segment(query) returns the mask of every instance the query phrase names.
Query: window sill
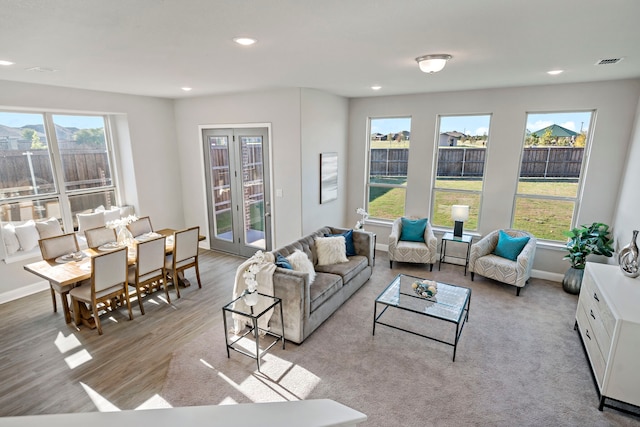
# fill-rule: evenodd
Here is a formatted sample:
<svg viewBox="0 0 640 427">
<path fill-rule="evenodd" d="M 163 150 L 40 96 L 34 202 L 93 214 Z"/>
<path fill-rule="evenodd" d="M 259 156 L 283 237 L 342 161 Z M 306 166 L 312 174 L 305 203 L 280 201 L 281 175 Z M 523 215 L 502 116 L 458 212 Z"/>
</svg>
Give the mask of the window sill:
<svg viewBox="0 0 640 427">
<path fill-rule="evenodd" d="M 41 258 L 41 254 L 39 248 L 35 248 L 27 252 L 19 251 L 13 254 L 5 256 L 4 261 L 6 264 L 10 264 L 27 260 L 30 260 L 36 258 Z"/>
</svg>

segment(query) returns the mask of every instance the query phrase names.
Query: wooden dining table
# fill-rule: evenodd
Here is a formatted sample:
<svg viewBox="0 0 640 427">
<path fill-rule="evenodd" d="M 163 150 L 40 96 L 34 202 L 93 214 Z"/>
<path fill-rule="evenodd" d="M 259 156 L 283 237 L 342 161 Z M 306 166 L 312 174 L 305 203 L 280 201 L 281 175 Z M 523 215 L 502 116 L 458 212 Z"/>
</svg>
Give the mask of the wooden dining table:
<svg viewBox="0 0 640 427">
<path fill-rule="evenodd" d="M 24 265 L 24 269 L 48 281 L 61 286 L 76 284 L 91 278 L 91 257 L 103 252 L 97 249 L 83 249 L 84 257 L 80 260 L 63 263 L 59 263 L 52 260 L 43 260 Z M 75 319 L 91 328 L 95 328 L 91 310 L 88 310 L 84 304 L 79 305 L 80 313 L 74 313 Z M 72 323 L 72 311 L 69 306 L 66 293 L 62 295 L 62 304 L 66 323 Z M 156 230 L 153 232 L 166 237 L 172 237 L 177 230 L 167 228 Z M 135 243 L 128 252 L 128 261 L 129 265 L 134 265 L 136 260 Z M 173 239 L 167 239 L 165 247 L 165 251 L 167 255 L 173 253 L 174 246 Z M 178 285 L 185 287 L 190 285 L 189 281 L 183 277 L 178 277 Z M 199 241 L 205 240 L 205 236 L 199 234 Z"/>
</svg>

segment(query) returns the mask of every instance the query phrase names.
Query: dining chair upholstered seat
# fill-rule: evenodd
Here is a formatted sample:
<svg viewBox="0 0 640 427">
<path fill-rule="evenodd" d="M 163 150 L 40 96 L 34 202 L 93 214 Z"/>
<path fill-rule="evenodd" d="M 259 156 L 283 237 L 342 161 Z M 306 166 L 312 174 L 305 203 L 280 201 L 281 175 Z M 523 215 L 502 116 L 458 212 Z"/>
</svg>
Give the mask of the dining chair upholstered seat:
<svg viewBox="0 0 640 427">
<path fill-rule="evenodd" d="M 108 243 L 115 242 L 117 237 L 116 232 L 114 228 L 104 227 L 99 227 L 91 229 L 85 231 L 85 235 L 88 247 L 93 249 L 101 246 Z"/>
<path fill-rule="evenodd" d="M 58 257 L 80 251 L 75 232 L 61 235 L 47 238 L 39 240 L 39 245 L 42 257 L 45 261 L 53 262 Z M 72 284 L 61 286 L 53 282 L 49 282 L 53 306 L 53 311 L 57 313 L 57 305 L 55 293 L 58 292 L 61 296 L 64 315 L 67 323 L 71 323 L 71 316 L 67 299 L 68 292 L 76 285 Z"/>
<path fill-rule="evenodd" d="M 168 304 L 170 301 L 166 280 L 165 257 L 165 245 L 166 237 L 161 237 L 137 243 L 136 254 L 136 263 L 129 268 L 128 278 L 129 284 L 135 288 L 138 302 L 142 314 L 145 315 L 142 299 L 142 293 L 149 293 L 154 284 L 158 286 L 163 286 Z"/>
<path fill-rule="evenodd" d="M 510 236 L 516 238 L 528 236 L 529 240 L 518 255 L 515 261 L 493 254 L 498 244 L 500 230 L 493 231 L 471 246 L 469 262 L 469 270 L 471 273 L 471 279 L 473 282 L 475 273 L 494 280 L 511 285 L 516 286 L 516 295 L 519 296 L 521 290 L 529 280 L 535 256 L 536 246 L 536 238 L 530 233 L 522 230 L 510 229 L 503 231 Z"/>
<path fill-rule="evenodd" d="M 85 285 L 73 288 L 69 293 L 74 303 L 74 311 L 77 325 L 79 322 L 79 302 L 90 304 L 92 308 L 93 316 L 99 334 L 102 335 L 102 329 L 99 316 L 99 304 L 104 305 L 107 301 L 111 301 L 116 297 L 121 298 L 124 294 L 124 302 L 126 302 L 129 314 L 129 320 L 133 320 L 133 315 L 131 307 L 128 280 L 128 246 L 123 248 L 97 255 L 91 258 L 91 278 L 89 286 Z M 110 308 L 114 310 L 115 304 L 110 303 Z"/>
<path fill-rule="evenodd" d="M 429 264 L 432 271 L 433 265 L 438 260 L 437 247 L 437 239 L 434 234 L 430 221 L 427 221 L 422 242 L 410 241 L 401 240 L 402 232 L 402 218 L 398 218 L 393 222 L 388 244 L 388 252 L 391 269 L 394 261 L 423 264 Z"/>
<path fill-rule="evenodd" d="M 177 298 L 180 298 L 180 294 L 178 280 L 178 274 L 190 268 L 195 268 L 196 276 L 199 288 L 202 288 L 199 272 L 198 259 L 199 226 L 195 226 L 184 230 L 174 232 L 173 239 L 174 248 L 172 254 L 166 256 L 165 265 L 168 272 L 170 272 L 172 282 L 176 291 Z"/>
<path fill-rule="evenodd" d="M 134 238 L 147 233 L 151 233 L 153 230 L 149 216 L 144 216 L 146 217 L 141 217 L 127 225 L 128 230 L 129 230 Z"/>
</svg>

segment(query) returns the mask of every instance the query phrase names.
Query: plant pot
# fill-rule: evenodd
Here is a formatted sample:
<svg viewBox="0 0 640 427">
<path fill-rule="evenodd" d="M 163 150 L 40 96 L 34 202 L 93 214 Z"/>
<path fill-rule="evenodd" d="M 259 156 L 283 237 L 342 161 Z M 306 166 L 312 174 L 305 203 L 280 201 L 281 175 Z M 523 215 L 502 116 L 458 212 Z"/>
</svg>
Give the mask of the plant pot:
<svg viewBox="0 0 640 427">
<path fill-rule="evenodd" d="M 572 294 L 579 294 L 584 273 L 584 269 L 579 269 L 570 267 L 565 274 L 563 281 L 563 288 L 565 292 Z"/>
</svg>

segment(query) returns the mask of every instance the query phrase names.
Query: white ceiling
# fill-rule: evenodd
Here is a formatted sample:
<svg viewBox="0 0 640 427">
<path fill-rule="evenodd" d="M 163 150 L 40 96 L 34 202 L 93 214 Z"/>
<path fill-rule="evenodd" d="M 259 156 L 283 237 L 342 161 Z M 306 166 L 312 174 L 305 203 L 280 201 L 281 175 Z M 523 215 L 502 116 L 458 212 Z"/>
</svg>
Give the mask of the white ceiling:
<svg viewBox="0 0 640 427">
<path fill-rule="evenodd" d="M 0 68 L 0 80 L 5 80 L 162 97 L 177 98 L 244 91 L 292 87 L 313 88 L 348 97 L 356 97 L 636 78 L 640 77 L 640 0 L 231 0 L 0 0 L 0 59 L 13 61 L 16 65 Z M 428 53 L 446 53 L 454 55 L 442 72 L 430 75 L 420 72 L 414 58 Z M 236 35 L 258 38 L 258 44 L 242 48 L 231 41 Z M 594 65 L 599 59 L 625 57 L 616 65 Z M 58 70 L 54 72 L 25 71 L 35 66 Z M 549 76 L 546 71 L 563 68 L 564 74 Z M 382 85 L 381 91 L 371 91 L 371 85 Z M 194 88 L 191 92 L 182 92 L 183 85 Z"/>
</svg>

